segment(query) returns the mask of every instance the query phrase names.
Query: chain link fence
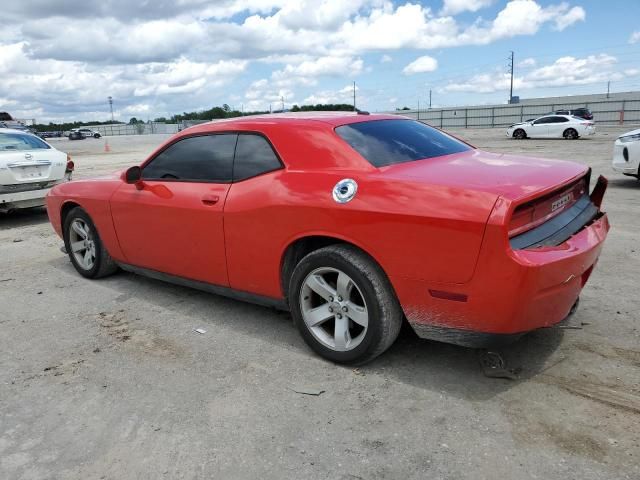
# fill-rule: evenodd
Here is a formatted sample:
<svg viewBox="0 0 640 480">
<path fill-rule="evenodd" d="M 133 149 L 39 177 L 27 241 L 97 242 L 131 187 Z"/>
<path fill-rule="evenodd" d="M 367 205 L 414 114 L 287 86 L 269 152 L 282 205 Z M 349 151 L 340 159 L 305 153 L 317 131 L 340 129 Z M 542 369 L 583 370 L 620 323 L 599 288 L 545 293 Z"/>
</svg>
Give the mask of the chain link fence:
<svg viewBox="0 0 640 480">
<path fill-rule="evenodd" d="M 198 124 L 205 123 L 205 120 L 190 120 L 177 123 L 163 123 L 153 122 L 130 124 L 89 125 L 82 128 L 89 128 L 100 133 L 101 135 L 106 136 L 133 135 L 162 134 L 173 134 L 191 126 Z"/>
<path fill-rule="evenodd" d="M 588 108 L 593 113 L 596 124 L 601 125 L 607 125 L 640 124 L 640 100 L 606 100 L 602 101 L 574 103 L 522 104 L 469 107 L 436 108 L 421 110 L 407 110 L 390 112 L 412 117 L 439 128 L 471 128 L 494 127 L 506 127 L 516 123 L 529 120 L 557 110 L 570 110 L 580 108 Z"/>
</svg>

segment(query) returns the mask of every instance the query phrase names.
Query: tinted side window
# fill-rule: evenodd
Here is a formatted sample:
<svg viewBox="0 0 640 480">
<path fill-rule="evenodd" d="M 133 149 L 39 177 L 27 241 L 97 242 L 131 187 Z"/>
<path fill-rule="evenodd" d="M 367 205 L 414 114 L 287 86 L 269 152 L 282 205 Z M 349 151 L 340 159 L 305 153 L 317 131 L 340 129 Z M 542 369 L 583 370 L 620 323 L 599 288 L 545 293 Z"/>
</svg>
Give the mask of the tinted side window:
<svg viewBox="0 0 640 480">
<path fill-rule="evenodd" d="M 234 181 L 239 181 L 278 169 L 282 166 L 279 160 L 268 141 L 263 137 L 259 135 L 245 134 L 240 134 L 238 138 L 233 169 L 233 177 Z"/>
<path fill-rule="evenodd" d="M 549 123 L 548 121 L 548 117 L 546 118 L 542 118 L 535 121 L 532 123 L 536 125 Z"/>
<path fill-rule="evenodd" d="M 231 182 L 234 150 L 237 138 L 237 134 L 219 134 L 190 137 L 183 139 L 170 146 L 154 158 L 148 165 L 144 167 L 142 177 L 148 180 L 154 179 L 192 181 L 226 183 Z"/>
<path fill-rule="evenodd" d="M 569 119 L 565 117 L 554 117 L 554 123 L 562 123 L 569 122 Z"/>
<path fill-rule="evenodd" d="M 469 146 L 442 132 L 417 121 L 397 119 L 399 120 L 378 120 L 359 122 L 341 126 L 335 129 L 336 133 L 375 167 L 380 167 L 405 162 L 452 154 L 470 150 Z"/>
</svg>

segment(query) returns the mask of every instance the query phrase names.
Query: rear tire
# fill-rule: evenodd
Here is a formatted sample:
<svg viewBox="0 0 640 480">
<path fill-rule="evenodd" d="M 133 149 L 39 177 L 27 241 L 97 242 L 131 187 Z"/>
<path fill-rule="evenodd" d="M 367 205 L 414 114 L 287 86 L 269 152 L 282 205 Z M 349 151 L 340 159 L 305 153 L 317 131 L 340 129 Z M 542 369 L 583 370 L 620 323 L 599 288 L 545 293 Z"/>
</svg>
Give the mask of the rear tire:
<svg viewBox="0 0 640 480">
<path fill-rule="evenodd" d="M 524 139 L 528 136 L 526 136 L 526 132 L 522 129 L 516 129 L 513 133 L 513 138 L 520 140 Z"/>
<path fill-rule="evenodd" d="M 574 140 L 579 138 L 578 132 L 575 129 L 571 128 L 567 128 L 563 133 L 563 137 L 566 139 L 570 140 Z"/>
<path fill-rule="evenodd" d="M 94 136 L 94 138 L 98 139 L 102 137 L 101 136 L 99 133 L 95 133 Z"/>
<path fill-rule="evenodd" d="M 381 354 L 391 346 L 398 336 L 403 320 L 403 313 L 392 286 L 382 269 L 371 257 L 355 247 L 348 245 L 332 245 L 312 252 L 303 258 L 295 268 L 289 284 L 288 299 L 294 321 L 306 343 L 319 355 L 334 362 L 348 364 L 364 364 Z"/>
<path fill-rule="evenodd" d="M 90 216 L 80 207 L 76 207 L 69 212 L 65 218 L 63 227 L 65 248 L 74 267 L 83 277 L 95 279 L 114 274 L 119 268 L 104 247 L 96 228 Z"/>
</svg>

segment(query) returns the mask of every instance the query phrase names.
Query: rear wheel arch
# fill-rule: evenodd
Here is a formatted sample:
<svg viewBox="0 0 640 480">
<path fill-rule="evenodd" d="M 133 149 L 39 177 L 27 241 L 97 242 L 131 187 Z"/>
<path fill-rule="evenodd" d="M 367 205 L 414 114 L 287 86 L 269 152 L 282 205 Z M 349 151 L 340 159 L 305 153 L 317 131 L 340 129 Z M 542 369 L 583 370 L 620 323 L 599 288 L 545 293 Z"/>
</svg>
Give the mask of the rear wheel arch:
<svg viewBox="0 0 640 480">
<path fill-rule="evenodd" d="M 378 265 L 388 278 L 388 275 L 378 260 L 369 252 L 364 248 L 346 239 L 324 235 L 308 235 L 296 239 L 289 244 L 282 255 L 280 269 L 280 280 L 281 290 L 285 299 L 288 298 L 289 283 L 295 268 L 302 259 L 307 255 L 312 252 L 331 245 L 341 245 L 350 246 L 360 251 L 369 257 Z"/>
</svg>

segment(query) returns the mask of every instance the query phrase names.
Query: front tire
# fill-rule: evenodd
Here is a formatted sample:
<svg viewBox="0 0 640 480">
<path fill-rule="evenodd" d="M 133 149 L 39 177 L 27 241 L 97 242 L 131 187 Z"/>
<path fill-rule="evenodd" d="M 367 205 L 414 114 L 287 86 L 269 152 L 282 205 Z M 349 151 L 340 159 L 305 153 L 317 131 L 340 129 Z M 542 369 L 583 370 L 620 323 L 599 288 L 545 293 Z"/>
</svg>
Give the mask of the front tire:
<svg viewBox="0 0 640 480">
<path fill-rule="evenodd" d="M 314 251 L 303 258 L 295 268 L 289 284 L 289 303 L 294 321 L 304 340 L 316 353 L 331 361 L 348 364 L 363 364 L 380 355 L 392 345 L 399 333 L 403 318 L 403 313 L 392 286 L 382 269 L 371 257 L 353 246 L 345 245 L 333 245 Z"/>
<path fill-rule="evenodd" d="M 525 139 L 526 137 L 526 132 L 522 129 L 516 129 L 513 133 L 513 138 L 520 140 Z"/>
<path fill-rule="evenodd" d="M 69 212 L 65 219 L 63 228 L 65 248 L 74 267 L 83 277 L 95 279 L 107 276 L 116 272 L 118 268 L 116 263 L 112 259 L 102 243 L 96 228 L 89 215 L 81 207 L 76 207 Z"/>
<path fill-rule="evenodd" d="M 93 135 L 95 139 L 97 139 L 101 138 L 101 135 L 98 133 L 96 133 Z"/>
</svg>

